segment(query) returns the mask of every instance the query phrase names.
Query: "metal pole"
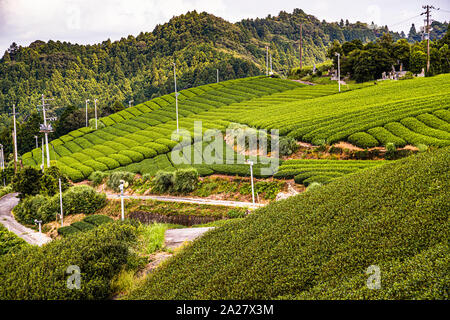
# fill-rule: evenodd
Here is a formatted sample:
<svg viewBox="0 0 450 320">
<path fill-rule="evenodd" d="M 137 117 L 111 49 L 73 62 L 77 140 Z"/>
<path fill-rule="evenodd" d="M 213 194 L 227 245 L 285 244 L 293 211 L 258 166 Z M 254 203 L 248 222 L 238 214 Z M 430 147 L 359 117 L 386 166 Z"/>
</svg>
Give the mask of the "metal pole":
<svg viewBox="0 0 450 320">
<path fill-rule="evenodd" d="M 16 119 L 15 104 L 13 104 L 13 117 L 14 135 L 14 154 L 15 162 L 18 162 L 17 143 L 17 136 L 16 123 Z"/>
<path fill-rule="evenodd" d="M 338 80 L 339 88 L 339 92 L 341 92 L 340 74 L 340 53 L 336 52 L 335 55 L 337 56 L 338 60 Z"/>
<path fill-rule="evenodd" d="M 61 227 L 63 227 L 63 206 L 62 191 L 62 187 L 61 180 L 59 177 L 59 185 L 60 201 L 60 215 L 61 223 Z"/>
<path fill-rule="evenodd" d="M 34 136 L 36 141 L 36 149 L 39 148 L 38 141 L 38 136 Z"/>
<path fill-rule="evenodd" d="M 124 221 L 124 184 L 122 181 L 119 187 L 121 192 L 121 220 Z"/>
<path fill-rule="evenodd" d="M 87 127 L 89 126 L 88 121 L 88 104 L 90 100 L 88 98 L 86 101 L 86 127 Z"/>
<path fill-rule="evenodd" d="M 338 80 L 339 88 L 339 92 L 341 92 L 341 88 L 340 75 L 340 55 L 338 55 Z"/>
<path fill-rule="evenodd" d="M 253 161 L 251 161 L 247 159 L 246 163 L 250 165 L 251 182 L 252 194 L 252 202 L 254 206 L 255 204 L 255 197 L 254 190 L 253 173 L 253 163 L 254 165 Z"/>
<path fill-rule="evenodd" d="M 217 69 L 217 83 L 219 83 L 219 69 Z"/>
<path fill-rule="evenodd" d="M 267 77 L 269 72 L 268 69 L 269 71 L 268 62 L 268 46 L 266 46 L 266 75 Z"/>
<path fill-rule="evenodd" d="M 45 168 L 44 162 L 45 164 L 44 148 L 44 138 L 42 138 L 42 145 L 41 143 L 42 149 L 42 162 L 41 166 L 42 168 L 42 172 L 44 172 L 44 166 Z"/>
<path fill-rule="evenodd" d="M 47 159 L 47 167 L 50 168 L 50 157 L 49 146 L 48 137 L 48 133 L 46 130 L 44 134 L 45 138 L 46 147 Z M 44 94 L 42 94 L 42 105 L 44 124 L 44 125 L 47 130 L 47 122 L 45 110 L 45 103 Z"/>
<path fill-rule="evenodd" d="M 253 162 L 250 162 L 250 167 L 251 179 L 252 195 L 252 202 L 254 206 L 255 204 L 255 197 L 254 190 L 253 173 Z"/>
<path fill-rule="evenodd" d="M 272 57 L 270 53 L 270 74 L 273 74 L 272 63 Z"/>
<path fill-rule="evenodd" d="M 96 130 L 98 129 L 98 125 L 97 114 L 97 99 L 94 100 L 95 108 L 95 126 Z"/>
<path fill-rule="evenodd" d="M 179 128 L 178 111 L 178 98 L 176 76 L 176 65 L 177 64 L 173 63 L 174 67 L 174 79 L 175 89 L 176 107 L 176 119 L 177 133 L 179 133 Z"/>
<path fill-rule="evenodd" d="M 4 170 L 4 166 L 3 151 L 3 145 L 0 144 L 0 167 L 2 171 Z"/>
</svg>

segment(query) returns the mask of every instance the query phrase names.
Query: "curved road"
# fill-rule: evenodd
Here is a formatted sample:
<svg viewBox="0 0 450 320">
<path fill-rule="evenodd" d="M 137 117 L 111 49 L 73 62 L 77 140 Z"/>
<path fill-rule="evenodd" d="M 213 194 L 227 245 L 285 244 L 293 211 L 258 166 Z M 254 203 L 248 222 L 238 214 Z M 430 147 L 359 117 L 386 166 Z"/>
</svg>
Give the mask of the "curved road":
<svg viewBox="0 0 450 320">
<path fill-rule="evenodd" d="M 19 200 L 17 197 L 17 193 L 11 193 L 13 194 L 8 194 L 1 198 L 0 199 L 0 222 L 10 231 L 14 233 L 24 240 L 30 244 L 40 246 L 52 240 L 50 238 L 44 234 L 41 234 L 33 230 L 28 228 L 17 222 L 11 212 L 14 207 L 18 204 Z"/>
<path fill-rule="evenodd" d="M 176 202 L 187 203 L 200 204 L 221 206 L 238 207 L 247 207 L 251 208 L 252 207 L 256 208 L 265 206 L 263 204 L 257 203 L 253 204 L 249 202 L 228 201 L 222 200 L 203 199 L 195 198 L 176 197 L 166 196 L 129 196 L 127 195 L 123 198 L 133 199 L 152 200 L 168 202 Z M 120 199 L 120 195 L 114 194 L 106 194 L 108 199 Z"/>
</svg>

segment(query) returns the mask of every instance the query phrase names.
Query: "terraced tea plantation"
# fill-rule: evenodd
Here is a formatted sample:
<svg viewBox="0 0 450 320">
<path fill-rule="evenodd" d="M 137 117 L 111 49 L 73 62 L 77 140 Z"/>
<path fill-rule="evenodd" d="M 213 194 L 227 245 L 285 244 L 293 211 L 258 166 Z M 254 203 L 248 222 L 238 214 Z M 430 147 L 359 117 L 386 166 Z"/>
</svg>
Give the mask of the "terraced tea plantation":
<svg viewBox="0 0 450 320">
<path fill-rule="evenodd" d="M 82 128 L 51 142 L 51 151 L 50 158 L 58 167 L 74 181 L 79 181 L 85 179 L 94 171 L 105 171 L 132 164 L 167 153 L 178 143 L 169 139 L 176 128 L 175 98 L 171 95 L 167 95 L 122 111 L 100 120 L 102 127 L 95 131 L 89 128 Z M 193 133 L 194 121 L 202 119 L 203 131 L 210 128 L 224 130 L 229 123 L 220 119 L 208 120 L 195 115 L 199 113 L 262 96 L 291 90 L 303 86 L 298 83 L 276 79 L 257 77 L 229 81 L 181 91 L 179 98 L 179 126 Z M 42 149 L 36 149 L 22 156 L 25 165 L 35 166 L 42 163 Z"/>
<path fill-rule="evenodd" d="M 397 148 L 407 144 L 443 147 L 450 144 L 450 112 L 448 108 L 450 101 L 450 75 L 442 75 L 437 77 L 373 84 L 344 86 L 342 94 L 337 94 L 336 85 L 307 86 L 296 82 L 273 78 L 259 77 L 240 79 L 183 90 L 179 94 L 179 122 L 181 130 L 178 139 L 187 134 L 194 137 L 194 121 L 202 121 L 202 130 L 217 129 L 223 132 L 233 122 L 260 129 L 278 129 L 281 135 L 286 135 L 301 141 L 319 145 L 347 141 L 357 146 L 367 148 L 394 143 Z M 174 170 L 181 167 L 195 167 L 202 176 L 217 173 L 231 175 L 249 175 L 249 166 L 244 164 L 175 164 L 169 152 L 179 143 L 171 139 L 176 127 L 175 96 L 170 94 L 127 109 L 99 120 L 99 129 L 82 128 L 51 142 L 51 161 L 74 181 L 86 180 L 93 171 L 124 171 L 153 175 L 159 170 Z M 342 161 L 332 162 L 311 162 L 296 160 L 284 163 L 275 177 L 294 179 L 297 183 L 328 182 L 335 178 L 380 163 L 367 161 L 361 162 Z M 42 162 L 42 149 L 36 149 L 22 156 L 24 165 L 39 166 Z M 255 176 L 261 176 L 261 164 L 255 167 Z M 228 146 L 224 143 L 223 161 Z M 205 150 L 197 145 L 191 150 Z"/>
<path fill-rule="evenodd" d="M 393 142 L 399 147 L 409 144 L 415 145 L 420 144 L 442 147 L 450 144 L 450 133 L 449 129 L 450 113 L 448 109 L 450 102 L 450 75 L 446 74 L 435 77 L 393 82 L 386 82 L 359 90 L 303 101 L 287 102 L 264 107 L 264 117 L 253 108 L 246 112 L 236 112 L 225 119 L 236 121 L 258 128 L 267 129 L 279 129 L 281 134 L 288 135 L 300 141 L 309 142 L 316 144 L 326 143 L 331 144 L 341 141 L 348 141 L 358 146 L 366 148 L 384 145 L 389 142 Z"/>
<path fill-rule="evenodd" d="M 294 178 L 295 182 L 307 186 L 312 182 L 327 183 L 336 178 L 359 171 L 363 169 L 370 168 L 386 163 L 385 161 L 353 160 L 287 160 L 281 165 L 278 172 L 274 176 L 275 178 L 290 179 Z"/>
</svg>

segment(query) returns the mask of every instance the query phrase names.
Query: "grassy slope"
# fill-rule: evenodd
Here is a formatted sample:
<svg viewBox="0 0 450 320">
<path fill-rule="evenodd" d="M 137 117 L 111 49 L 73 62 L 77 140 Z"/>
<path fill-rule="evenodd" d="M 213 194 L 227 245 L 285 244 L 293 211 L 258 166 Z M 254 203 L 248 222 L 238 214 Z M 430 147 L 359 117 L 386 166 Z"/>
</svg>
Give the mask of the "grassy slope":
<svg viewBox="0 0 450 320">
<path fill-rule="evenodd" d="M 132 293 L 128 298 L 135 299 L 227 299 L 324 298 L 389 299 L 448 298 L 449 268 L 449 253 L 448 246 L 450 181 L 449 177 L 450 147 L 438 151 L 415 156 L 372 169 L 362 171 L 351 176 L 293 198 L 272 204 L 259 210 L 243 221 L 232 222 L 209 233 L 177 256 L 149 278 L 145 285 Z M 370 290 L 365 286 L 368 276 L 364 273 L 370 265 L 377 265 L 381 268 L 382 290 Z"/>
</svg>

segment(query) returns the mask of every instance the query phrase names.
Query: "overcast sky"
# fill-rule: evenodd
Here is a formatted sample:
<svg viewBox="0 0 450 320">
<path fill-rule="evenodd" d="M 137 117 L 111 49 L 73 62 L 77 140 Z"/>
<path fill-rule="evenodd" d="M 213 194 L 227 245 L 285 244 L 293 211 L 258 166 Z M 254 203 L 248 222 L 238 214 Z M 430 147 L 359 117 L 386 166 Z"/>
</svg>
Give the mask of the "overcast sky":
<svg viewBox="0 0 450 320">
<path fill-rule="evenodd" d="M 83 44 L 92 44 L 101 42 L 109 38 L 114 41 L 131 34 L 137 36 L 141 31 L 150 32 L 158 24 L 163 24 L 172 17 L 191 10 L 204 11 L 220 16 L 231 22 L 235 22 L 245 18 L 265 17 L 269 14 L 276 15 L 282 10 L 292 12 L 294 8 L 300 8 L 322 20 L 331 21 L 338 21 L 342 18 L 354 22 L 358 20 L 369 23 L 373 21 L 379 25 L 388 25 L 391 30 L 408 32 L 411 24 L 423 25 L 423 17 L 417 17 L 422 11 L 422 4 L 427 3 L 443 9 L 433 12 L 433 18 L 440 21 L 450 21 L 450 0 L 405 0 L 401 1 L 389 0 L 284 0 L 0 0 L 0 52 L 5 51 L 13 41 L 24 47 L 37 39 L 47 41 L 51 39 Z"/>
</svg>

